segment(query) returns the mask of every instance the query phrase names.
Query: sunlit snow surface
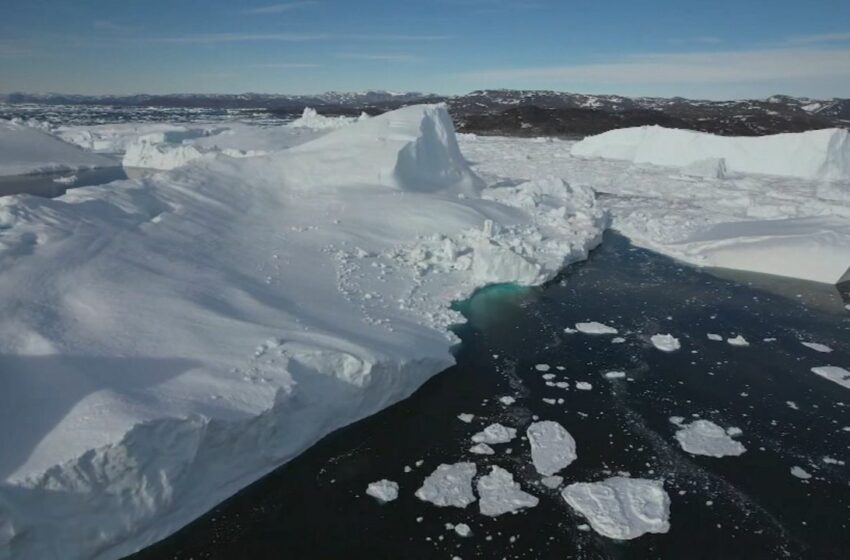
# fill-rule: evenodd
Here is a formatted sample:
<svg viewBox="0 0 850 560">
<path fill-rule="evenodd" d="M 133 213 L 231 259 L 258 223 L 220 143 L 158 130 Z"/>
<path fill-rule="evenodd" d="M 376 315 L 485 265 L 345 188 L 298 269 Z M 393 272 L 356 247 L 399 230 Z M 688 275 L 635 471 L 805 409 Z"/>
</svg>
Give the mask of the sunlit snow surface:
<svg viewBox="0 0 850 560">
<path fill-rule="evenodd" d="M 93 151 L 119 154 L 138 144 L 137 162 L 174 171 L 146 179 L 76 190 L 57 200 L 0 199 L 0 261 L 3 265 L 2 366 L 16 381 L 0 398 L 3 425 L 27 427 L 4 431 L 0 472 L 14 492 L 0 510 L 0 540 L 30 554 L 45 555 L 52 548 L 111 558 L 165 534 L 276 465 L 297 455 L 323 434 L 397 401 L 453 361 L 447 350 L 457 340 L 446 328 L 461 317 L 448 307 L 482 285 L 509 281 L 532 286 L 551 278 L 562 264 L 584 258 L 606 223 L 605 208 L 613 211 L 614 226 L 641 244 L 691 262 L 747 268 L 764 261 L 762 272 L 789 273 L 789 267 L 824 281 L 836 281 L 846 269 L 849 196 L 845 184 L 719 173 L 679 173 L 668 168 L 572 158 L 569 142 L 462 137 L 459 151 L 443 116 L 412 117 L 405 112 L 346 126 L 258 129 L 242 124 L 130 126 L 46 131 Z M 68 512 L 74 523 L 41 519 L 38 513 L 54 507 Z M 845 370 L 817 365 L 817 374 L 842 384 Z M 550 382 L 564 396 L 571 383 L 559 378 Z M 621 330 L 622 318 L 596 316 Z M 593 388 L 587 381 L 572 380 L 577 388 Z M 125 464 L 143 465 L 143 469 L 113 468 Z"/>
</svg>

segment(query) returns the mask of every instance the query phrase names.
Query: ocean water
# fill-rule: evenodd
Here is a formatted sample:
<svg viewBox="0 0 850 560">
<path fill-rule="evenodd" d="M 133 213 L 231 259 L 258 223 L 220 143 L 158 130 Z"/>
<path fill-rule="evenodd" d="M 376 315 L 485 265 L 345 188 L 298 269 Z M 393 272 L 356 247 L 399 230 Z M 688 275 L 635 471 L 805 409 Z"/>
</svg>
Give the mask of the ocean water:
<svg viewBox="0 0 850 560">
<path fill-rule="evenodd" d="M 529 289 L 498 285 L 459 305 L 470 321 L 458 329 L 457 365 L 433 378 L 409 399 L 333 434 L 163 542 L 132 557 L 137 559 L 270 558 L 464 559 L 658 559 L 837 559 L 850 557 L 850 391 L 809 371 L 817 365 L 850 365 L 850 314 L 845 308 L 849 294 L 831 286 L 740 273 L 701 271 L 630 245 L 626 239 L 612 232 L 588 261 L 571 266 L 547 286 Z M 617 542 L 594 533 L 555 491 L 541 486 L 524 439 L 493 446 L 497 454 L 484 457 L 469 453 L 471 435 L 494 421 L 517 428 L 521 437 L 534 418 L 559 421 L 576 439 L 578 459 L 561 472 L 566 484 L 623 475 L 661 480 L 671 500 L 670 532 Z M 525 490 L 541 499 L 537 507 L 495 518 L 480 515 L 477 502 L 464 509 L 434 507 L 413 495 L 438 464 L 475 461 L 480 476 L 496 464 L 510 471 Z M 677 444 L 672 416 L 708 419 L 723 427 L 740 427 L 747 451 L 739 457 L 714 458 L 687 454 Z M 383 505 L 364 494 L 368 483 L 386 478 L 399 483 L 399 499 Z M 624 342 L 616 343 L 613 336 L 591 336 L 564 331 L 582 321 L 598 321 L 617 328 Z M 652 347 L 649 336 L 668 332 L 682 341 L 680 351 L 665 354 Z M 569 389 L 547 386 L 536 364 L 545 364 Z M 827 344 L 835 351 L 826 355 L 802 346 L 802 340 Z M 469 524 L 472 534 L 464 539 L 446 526 L 459 523 Z M 724 340 L 742 334 L 751 346 L 735 348 Z M 608 380 L 604 372 L 625 371 L 626 379 Z M 790 473 L 797 466 L 812 476 L 804 481 Z M 471 425 L 456 419 L 462 412 L 476 415 Z M 592 391 L 576 390 L 575 382 L 591 383 Z M 509 406 L 497 400 L 505 395 L 517 400 Z M 723 335 L 724 341 L 709 341 L 707 333 Z"/>
</svg>

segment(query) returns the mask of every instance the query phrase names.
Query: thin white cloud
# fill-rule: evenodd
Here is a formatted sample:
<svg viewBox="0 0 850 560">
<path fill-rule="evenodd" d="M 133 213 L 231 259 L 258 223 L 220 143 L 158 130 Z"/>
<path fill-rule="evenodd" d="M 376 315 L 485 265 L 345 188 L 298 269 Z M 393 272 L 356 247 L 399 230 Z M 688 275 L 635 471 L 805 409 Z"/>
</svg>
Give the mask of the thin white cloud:
<svg viewBox="0 0 850 560">
<path fill-rule="evenodd" d="M 92 25 L 96 29 L 114 32 L 126 32 L 131 30 L 132 28 L 128 26 L 121 24 L 116 23 L 108 20 L 95 20 Z"/>
<path fill-rule="evenodd" d="M 213 33 L 209 34 L 197 34 L 174 37 L 167 37 L 148 39 L 152 42 L 165 43 L 204 44 L 247 42 L 304 42 L 325 40 L 333 37 L 329 34 L 319 33 Z"/>
<path fill-rule="evenodd" d="M 410 42 L 438 42 L 450 39 L 450 36 L 444 35 L 415 35 L 393 34 L 349 34 L 344 37 L 348 39 L 367 41 L 387 41 Z"/>
<path fill-rule="evenodd" d="M 315 5 L 319 4 L 319 1 L 307 0 L 301 1 L 289 2 L 263 6 L 258 7 L 245 10 L 242 13 L 250 15 L 260 15 L 277 14 Z"/>
<path fill-rule="evenodd" d="M 420 56 L 403 53 L 342 53 L 336 56 L 341 59 L 371 61 L 398 62 L 409 62 L 423 60 Z"/>
<path fill-rule="evenodd" d="M 835 33 L 829 33 L 808 35 L 794 36 L 788 38 L 786 43 L 798 45 L 838 42 L 850 42 L 850 32 L 837 32 Z"/>
<path fill-rule="evenodd" d="M 613 85 L 656 84 L 715 84 L 758 83 L 813 79 L 847 79 L 850 75 L 850 49 L 796 49 L 786 48 L 743 51 L 730 51 L 691 53 L 668 53 L 633 55 L 606 62 L 555 66 L 481 70 L 463 74 L 463 78 L 479 82 L 525 83 L 539 81 L 568 83 L 573 82 L 588 82 Z"/>
<path fill-rule="evenodd" d="M 448 36 L 436 35 L 405 35 L 383 34 L 354 34 L 336 35 L 325 33 L 239 33 L 225 32 L 225 33 L 192 34 L 169 37 L 157 37 L 146 39 L 146 41 L 158 43 L 207 44 L 249 42 L 302 42 L 319 41 L 335 39 L 345 39 L 357 41 L 412 42 L 429 42 L 446 40 Z"/>
<path fill-rule="evenodd" d="M 321 65 L 313 63 L 259 63 L 251 65 L 251 66 L 259 68 L 282 69 L 300 69 L 317 68 L 321 66 Z"/>
<path fill-rule="evenodd" d="M 724 42 L 722 38 L 714 36 L 693 36 L 695 37 L 679 38 L 670 39 L 668 43 L 675 44 L 720 44 Z"/>
</svg>

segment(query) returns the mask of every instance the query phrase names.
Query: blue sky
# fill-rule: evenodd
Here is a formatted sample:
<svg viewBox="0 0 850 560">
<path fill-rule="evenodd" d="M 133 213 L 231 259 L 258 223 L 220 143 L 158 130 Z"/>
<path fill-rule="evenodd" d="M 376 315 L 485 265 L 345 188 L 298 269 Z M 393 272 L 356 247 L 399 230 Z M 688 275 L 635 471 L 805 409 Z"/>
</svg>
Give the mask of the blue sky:
<svg viewBox="0 0 850 560">
<path fill-rule="evenodd" d="M 714 0 L 707 2 L 612 0 L 317 0 L 277 2 L 273 0 L 2 0 L 0 27 L 0 91 L 53 91 L 73 93 L 256 92 L 313 93 L 330 90 L 385 89 L 461 93 L 480 88 L 540 88 L 582 92 L 722 98 L 758 97 L 780 92 L 796 95 L 850 97 L 850 0 Z"/>
</svg>

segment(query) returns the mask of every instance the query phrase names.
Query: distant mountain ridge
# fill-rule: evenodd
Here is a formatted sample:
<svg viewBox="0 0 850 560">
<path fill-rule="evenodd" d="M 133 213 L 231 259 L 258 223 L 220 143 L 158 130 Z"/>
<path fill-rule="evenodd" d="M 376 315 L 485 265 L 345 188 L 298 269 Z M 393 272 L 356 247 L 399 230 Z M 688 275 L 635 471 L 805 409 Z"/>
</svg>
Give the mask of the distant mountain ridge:
<svg viewBox="0 0 850 560">
<path fill-rule="evenodd" d="M 629 97 L 617 95 L 594 95 L 542 90 L 498 90 L 476 90 L 465 95 L 447 96 L 417 92 L 392 92 L 379 90 L 359 92 L 330 92 L 314 95 L 261 94 L 186 94 L 105 96 L 13 93 L 0 96 L 0 101 L 8 104 L 103 105 L 134 107 L 256 109 L 286 114 L 300 113 L 306 107 L 314 107 L 327 114 L 353 114 L 362 111 L 376 114 L 414 103 L 447 102 L 460 131 L 467 132 L 529 136 L 542 135 L 580 135 L 593 134 L 616 128 L 652 124 L 730 135 L 759 135 L 834 127 L 850 128 L 850 99 L 837 98 L 826 100 L 778 95 L 763 99 L 720 101 L 654 97 Z"/>
</svg>

